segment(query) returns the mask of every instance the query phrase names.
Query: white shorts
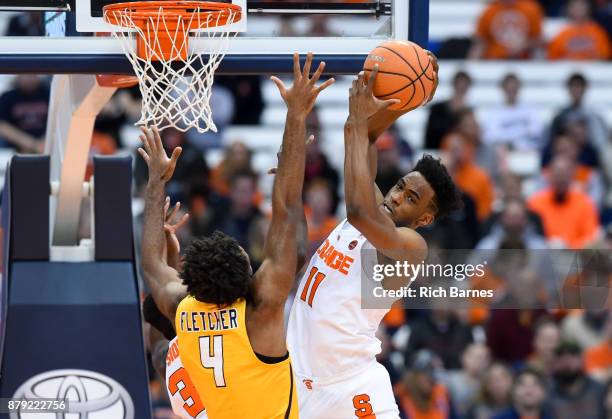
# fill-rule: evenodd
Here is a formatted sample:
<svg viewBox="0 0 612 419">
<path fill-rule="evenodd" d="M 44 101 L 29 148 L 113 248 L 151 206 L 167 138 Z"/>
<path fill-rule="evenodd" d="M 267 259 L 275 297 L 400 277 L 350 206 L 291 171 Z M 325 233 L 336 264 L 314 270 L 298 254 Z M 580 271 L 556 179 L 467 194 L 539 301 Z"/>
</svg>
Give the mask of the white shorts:
<svg viewBox="0 0 612 419">
<path fill-rule="evenodd" d="M 399 419 L 399 411 L 394 396 L 388 372 L 381 364 L 375 362 L 366 368 L 352 375 L 348 375 L 324 382 L 318 382 L 314 379 L 296 374 L 296 383 L 298 391 L 299 419 L 351 419 L 355 418 L 380 419 Z"/>
</svg>

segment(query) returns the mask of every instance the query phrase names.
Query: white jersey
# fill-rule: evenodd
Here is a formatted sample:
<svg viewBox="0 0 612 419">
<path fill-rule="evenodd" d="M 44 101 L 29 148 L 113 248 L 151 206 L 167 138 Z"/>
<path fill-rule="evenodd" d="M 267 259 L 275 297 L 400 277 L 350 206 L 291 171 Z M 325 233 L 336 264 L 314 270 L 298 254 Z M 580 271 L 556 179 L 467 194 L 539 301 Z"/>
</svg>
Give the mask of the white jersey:
<svg viewBox="0 0 612 419">
<path fill-rule="evenodd" d="M 203 404 L 188 374 L 181 361 L 179 352 L 178 341 L 176 337 L 169 343 L 168 353 L 166 359 L 166 384 L 173 411 L 177 415 L 183 419 L 207 419 L 208 417 Z"/>
<path fill-rule="evenodd" d="M 298 288 L 289 321 L 287 340 L 294 370 L 300 376 L 315 381 L 324 382 L 370 366 L 375 362 L 375 357 L 381 350 L 381 343 L 375 334 L 383 317 L 389 311 L 385 309 L 361 309 L 362 286 L 366 289 L 374 285 L 371 274 L 373 267 L 377 262 L 376 250 L 357 229 L 346 220 L 337 226 L 313 256 Z"/>
</svg>

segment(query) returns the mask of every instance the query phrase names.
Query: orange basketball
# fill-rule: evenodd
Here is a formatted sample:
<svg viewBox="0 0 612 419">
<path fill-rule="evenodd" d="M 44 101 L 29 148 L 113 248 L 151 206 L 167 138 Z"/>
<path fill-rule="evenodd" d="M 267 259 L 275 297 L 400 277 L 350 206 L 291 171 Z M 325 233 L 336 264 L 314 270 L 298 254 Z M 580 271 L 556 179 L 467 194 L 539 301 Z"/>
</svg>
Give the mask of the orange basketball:
<svg viewBox="0 0 612 419">
<path fill-rule="evenodd" d="M 379 71 L 374 86 L 374 95 L 380 99 L 399 99 L 401 102 L 388 108 L 394 110 L 406 110 L 423 105 L 427 102 L 433 90 L 437 74 L 427 52 L 417 44 L 406 41 L 389 41 L 383 43 L 370 52 L 364 64 L 364 68 L 367 79 L 375 64 L 379 65 Z"/>
</svg>

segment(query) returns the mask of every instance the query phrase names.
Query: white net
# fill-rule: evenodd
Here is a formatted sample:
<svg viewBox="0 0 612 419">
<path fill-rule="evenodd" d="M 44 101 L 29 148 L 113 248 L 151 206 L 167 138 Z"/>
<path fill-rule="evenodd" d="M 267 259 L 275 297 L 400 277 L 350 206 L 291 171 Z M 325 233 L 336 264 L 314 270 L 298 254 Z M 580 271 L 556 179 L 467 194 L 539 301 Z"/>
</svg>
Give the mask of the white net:
<svg viewBox="0 0 612 419">
<path fill-rule="evenodd" d="M 120 41 L 124 52 L 130 61 L 139 80 L 139 85 L 142 96 L 142 111 L 140 120 L 135 125 L 154 126 L 161 130 L 171 127 L 184 131 L 194 128 L 201 133 L 211 130 L 217 132 L 212 116 L 210 101 L 215 72 L 228 49 L 228 43 L 236 34 L 223 29 L 223 25 L 228 25 L 235 22 L 240 14 L 230 9 L 222 13 L 206 13 L 207 9 L 197 7 L 189 8 L 188 12 L 174 13 L 161 6 L 155 11 L 148 11 L 147 16 L 129 9 L 105 11 L 105 19 L 117 26 L 113 36 Z M 202 45 L 197 51 L 188 44 Z M 211 30 L 193 30 L 198 28 L 211 28 Z"/>
</svg>

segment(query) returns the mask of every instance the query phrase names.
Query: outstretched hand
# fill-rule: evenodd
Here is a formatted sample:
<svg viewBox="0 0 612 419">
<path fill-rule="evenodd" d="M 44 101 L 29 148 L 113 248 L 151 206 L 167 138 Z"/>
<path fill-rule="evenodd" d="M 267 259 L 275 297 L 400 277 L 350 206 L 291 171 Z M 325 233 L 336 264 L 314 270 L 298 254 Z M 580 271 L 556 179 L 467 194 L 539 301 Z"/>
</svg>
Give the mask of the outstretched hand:
<svg viewBox="0 0 612 419">
<path fill-rule="evenodd" d="M 176 232 L 189 220 L 189 214 L 185 212 L 177 221 L 176 217 L 179 213 L 181 206 L 180 202 L 177 202 L 174 207 L 170 211 L 170 199 L 168 196 L 165 202 L 163 211 L 164 215 L 164 230 L 166 238 L 167 254 L 167 261 L 169 265 L 177 268 L 179 262 L 180 248 L 180 244 Z"/>
<path fill-rule="evenodd" d="M 138 148 L 138 152 L 144 159 L 148 167 L 150 181 L 155 181 L 168 182 L 172 177 L 179 157 L 182 151 L 181 146 L 174 149 L 170 158 L 167 155 L 162 143 L 159 132 L 155 126 L 151 129 L 145 127 L 141 127 L 143 134 L 140 135 L 140 139 L 143 143 L 143 148 Z"/>
<path fill-rule="evenodd" d="M 373 88 L 379 69 L 378 64 L 376 64 L 373 69 L 367 81 L 365 79 L 365 72 L 361 71 L 358 76 L 353 82 L 349 92 L 349 118 L 354 118 L 359 121 L 366 121 L 372 116 L 381 111 L 386 109 L 395 104 L 399 103 L 400 99 L 395 99 L 381 100 L 375 97 L 373 93 Z"/>
<path fill-rule="evenodd" d="M 313 53 L 308 53 L 303 69 L 301 69 L 299 55 L 298 53 L 294 53 L 293 59 L 294 77 L 293 85 L 288 89 L 278 77 L 272 76 L 271 81 L 275 83 L 281 95 L 289 110 L 298 113 L 298 115 L 305 117 L 311 112 L 319 93 L 335 82 L 333 78 L 327 80 L 319 86 L 316 86 L 325 68 L 325 62 L 321 62 L 311 78 L 310 75 L 313 57 Z"/>
</svg>

